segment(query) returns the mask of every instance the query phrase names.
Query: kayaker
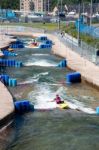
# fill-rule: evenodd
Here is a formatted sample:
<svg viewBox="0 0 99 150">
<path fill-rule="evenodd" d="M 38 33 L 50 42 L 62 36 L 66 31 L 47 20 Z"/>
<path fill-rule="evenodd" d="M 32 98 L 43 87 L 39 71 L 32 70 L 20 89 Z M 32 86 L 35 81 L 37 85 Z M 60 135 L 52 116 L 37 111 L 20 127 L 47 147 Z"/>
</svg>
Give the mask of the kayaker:
<svg viewBox="0 0 99 150">
<path fill-rule="evenodd" d="M 57 105 L 58 104 L 64 103 L 64 100 L 63 102 L 58 94 L 57 94 L 55 99 L 53 100 L 56 101 Z"/>
</svg>

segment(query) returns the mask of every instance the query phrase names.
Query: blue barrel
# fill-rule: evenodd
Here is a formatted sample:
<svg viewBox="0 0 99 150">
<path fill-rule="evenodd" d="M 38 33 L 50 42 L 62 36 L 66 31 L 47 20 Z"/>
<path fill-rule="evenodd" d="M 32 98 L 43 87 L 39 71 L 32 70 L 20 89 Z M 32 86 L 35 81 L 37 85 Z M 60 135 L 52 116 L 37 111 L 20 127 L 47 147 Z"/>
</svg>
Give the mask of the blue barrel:
<svg viewBox="0 0 99 150">
<path fill-rule="evenodd" d="M 7 56 L 7 52 L 5 51 L 3 51 L 4 56 Z"/>
<path fill-rule="evenodd" d="M 12 86 L 12 79 L 9 79 L 8 84 L 11 88 Z"/>
<path fill-rule="evenodd" d="M 10 78 L 8 81 L 8 85 L 11 87 L 13 87 L 17 86 L 17 80 L 15 79 Z"/>
<path fill-rule="evenodd" d="M 11 60 L 12 66 L 13 67 L 15 67 L 15 60 Z"/>
<path fill-rule="evenodd" d="M 1 62 L 1 66 L 4 66 L 4 62 L 2 58 Z"/>
<path fill-rule="evenodd" d="M 6 65 L 8 68 L 9 64 L 9 60 L 6 60 Z"/>
<path fill-rule="evenodd" d="M 19 68 L 22 67 L 22 62 L 18 61 L 20 62 L 15 62 L 15 67 Z"/>
<path fill-rule="evenodd" d="M 8 60 L 7 65 L 10 67 L 14 67 L 15 65 L 15 60 Z"/>
<path fill-rule="evenodd" d="M 96 107 L 96 114 L 99 115 L 99 107 Z"/>
<path fill-rule="evenodd" d="M 96 56 L 99 56 L 99 50 L 96 51 Z"/>
<path fill-rule="evenodd" d="M 6 66 L 6 60 L 4 59 L 2 59 L 2 66 Z"/>
<path fill-rule="evenodd" d="M 62 60 L 58 65 L 58 67 L 67 67 L 67 61 L 66 60 Z"/>
<path fill-rule="evenodd" d="M 8 66 L 11 67 L 12 67 L 12 63 L 11 60 L 8 60 Z"/>
<path fill-rule="evenodd" d="M 22 101 L 18 101 L 13 104 L 15 104 L 15 108 L 16 112 L 21 113 L 27 112 L 31 110 L 31 106 L 29 101 L 27 100 L 20 100 Z"/>
<path fill-rule="evenodd" d="M 24 48 L 24 45 L 23 44 L 19 44 L 17 48 Z"/>
<path fill-rule="evenodd" d="M 9 80 L 9 76 L 7 75 L 1 75 L 1 77 L 5 85 L 8 85 Z"/>
<path fill-rule="evenodd" d="M 81 74 L 78 72 L 73 72 L 75 73 L 70 73 L 66 75 L 66 83 L 80 83 L 81 81 Z"/>
<path fill-rule="evenodd" d="M 12 79 L 12 87 L 18 86 L 17 85 L 17 80 L 16 79 Z"/>
<path fill-rule="evenodd" d="M 15 53 L 11 53 L 11 56 L 17 56 L 17 54 Z"/>
<path fill-rule="evenodd" d="M 2 60 L 0 58 L 0 66 L 2 66 Z"/>
</svg>

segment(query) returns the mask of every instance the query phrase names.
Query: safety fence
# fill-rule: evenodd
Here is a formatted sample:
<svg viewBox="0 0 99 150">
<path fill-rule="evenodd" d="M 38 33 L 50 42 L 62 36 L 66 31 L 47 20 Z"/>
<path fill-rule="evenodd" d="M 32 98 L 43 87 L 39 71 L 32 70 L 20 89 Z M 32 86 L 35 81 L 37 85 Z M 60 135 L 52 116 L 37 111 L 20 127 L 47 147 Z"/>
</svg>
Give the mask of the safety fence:
<svg viewBox="0 0 99 150">
<path fill-rule="evenodd" d="M 99 38 L 99 27 L 89 26 L 85 24 L 82 23 L 82 19 L 78 20 L 75 22 L 76 29 L 78 30 L 78 27 L 81 33 L 87 34 L 95 38 Z"/>
<path fill-rule="evenodd" d="M 82 41 L 81 40 L 81 45 L 79 48 L 78 44 L 78 40 L 67 34 L 66 34 L 63 36 L 60 35 L 62 34 L 57 34 L 58 39 L 59 37 L 60 42 L 63 42 L 64 44 L 65 45 L 69 47 L 70 47 L 70 49 L 78 53 L 80 53 L 78 54 L 90 61 L 96 64 L 98 64 L 99 63 L 99 59 L 97 53 L 99 50 L 97 49 L 97 45 L 94 47 L 91 46 Z"/>
</svg>

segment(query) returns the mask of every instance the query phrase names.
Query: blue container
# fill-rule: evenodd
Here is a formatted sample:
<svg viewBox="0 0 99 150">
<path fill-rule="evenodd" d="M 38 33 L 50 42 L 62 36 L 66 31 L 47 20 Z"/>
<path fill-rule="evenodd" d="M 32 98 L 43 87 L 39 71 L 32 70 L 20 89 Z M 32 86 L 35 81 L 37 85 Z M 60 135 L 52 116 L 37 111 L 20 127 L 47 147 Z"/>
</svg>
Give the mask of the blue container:
<svg viewBox="0 0 99 150">
<path fill-rule="evenodd" d="M 2 61 L 2 66 L 5 66 L 5 62 L 3 58 Z"/>
<path fill-rule="evenodd" d="M 17 85 L 17 80 L 16 79 L 12 79 L 12 87 L 18 86 Z"/>
<path fill-rule="evenodd" d="M 16 112 L 21 113 L 27 112 L 31 110 L 31 106 L 29 101 L 27 100 L 21 100 L 23 101 L 18 101 L 13 104 L 15 104 L 15 108 Z"/>
<path fill-rule="evenodd" d="M 24 48 L 24 45 L 23 44 L 19 44 L 17 48 Z"/>
<path fill-rule="evenodd" d="M 13 68 L 15 65 L 15 60 L 11 60 L 11 64 Z"/>
<path fill-rule="evenodd" d="M 62 63 L 61 61 L 58 65 L 58 67 L 62 67 Z"/>
<path fill-rule="evenodd" d="M 0 62 L 1 67 L 2 66 L 4 65 L 3 60 L 0 61 Z"/>
<path fill-rule="evenodd" d="M 4 66 L 4 60 L 2 58 L 2 66 Z"/>
<path fill-rule="evenodd" d="M 67 67 L 67 61 L 66 60 L 62 60 L 58 65 L 58 67 Z"/>
<path fill-rule="evenodd" d="M 81 74 L 78 72 L 74 72 L 76 73 L 70 73 L 66 75 L 66 83 L 80 83 L 81 81 Z"/>
<path fill-rule="evenodd" d="M 8 60 L 7 62 L 6 60 L 7 66 L 12 67 L 16 66 L 15 65 L 15 60 Z"/>
<path fill-rule="evenodd" d="M 22 67 L 22 62 L 15 62 L 15 67 L 19 68 Z"/>
<path fill-rule="evenodd" d="M 12 63 L 11 60 L 8 60 L 8 66 L 11 67 L 12 67 Z"/>
<path fill-rule="evenodd" d="M 67 67 L 67 61 L 65 60 L 62 61 L 62 66 L 65 67 Z"/>
<path fill-rule="evenodd" d="M 44 41 L 44 44 L 52 45 L 52 41 L 51 40 L 48 40 Z"/>
<path fill-rule="evenodd" d="M 47 37 L 45 36 L 43 36 L 41 37 L 40 38 L 41 41 L 46 41 L 47 39 Z"/>
<path fill-rule="evenodd" d="M 0 66 L 2 66 L 2 60 L 0 58 Z"/>
<path fill-rule="evenodd" d="M 9 76 L 7 75 L 1 75 L 1 79 L 2 79 L 5 85 L 8 85 L 9 80 Z"/>
<path fill-rule="evenodd" d="M 12 79 L 9 79 L 8 84 L 11 88 L 12 86 Z"/>
<path fill-rule="evenodd" d="M 11 56 L 17 56 L 17 54 L 15 53 L 11 53 Z"/>
<path fill-rule="evenodd" d="M 99 115 L 99 107 L 96 107 L 96 114 Z"/>
<path fill-rule="evenodd" d="M 8 85 L 11 87 L 13 87 L 17 86 L 17 80 L 15 79 L 10 78 L 8 81 Z"/>
<path fill-rule="evenodd" d="M 6 65 L 8 68 L 9 64 L 9 60 L 6 60 Z"/>
<path fill-rule="evenodd" d="M 8 50 L 4 50 L 3 53 L 5 56 L 9 56 L 9 51 Z"/>
</svg>

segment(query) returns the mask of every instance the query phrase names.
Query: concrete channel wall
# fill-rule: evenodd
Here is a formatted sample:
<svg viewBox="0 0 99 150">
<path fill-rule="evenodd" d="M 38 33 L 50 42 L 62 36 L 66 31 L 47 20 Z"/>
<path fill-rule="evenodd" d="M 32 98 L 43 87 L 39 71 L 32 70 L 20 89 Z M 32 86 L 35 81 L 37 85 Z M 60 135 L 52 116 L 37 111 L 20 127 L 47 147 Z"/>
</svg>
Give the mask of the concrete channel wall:
<svg viewBox="0 0 99 150">
<path fill-rule="evenodd" d="M 82 77 L 84 77 L 86 81 L 87 81 L 98 87 L 99 87 L 99 66 L 98 66 L 93 63 L 82 57 L 77 53 L 69 48 L 69 47 L 65 45 L 61 42 L 60 41 L 56 35 L 53 35 L 51 34 L 47 36 L 51 39 L 53 39 L 54 44 L 52 52 L 55 54 L 60 56 L 66 58 L 68 67 L 72 69 L 73 70 L 77 71 L 81 73 Z"/>
<path fill-rule="evenodd" d="M 14 107 L 13 98 L 12 96 L 5 85 L 0 81 L 0 129 L 5 125 L 12 119 L 14 112 Z M 9 41 L 6 37 L 4 41 L 4 38 L 2 42 L 2 40 L 0 37 L 0 49 L 2 49 L 8 47 L 12 40 L 10 39 Z M 0 51 L 0 58 L 4 57 L 3 56 L 3 54 L 1 50 Z"/>
<path fill-rule="evenodd" d="M 5 123 L 9 123 L 8 122 L 12 117 L 14 113 L 14 108 L 13 97 L 12 96 L 5 85 L 1 82 L 0 83 L 0 129 Z"/>
</svg>

